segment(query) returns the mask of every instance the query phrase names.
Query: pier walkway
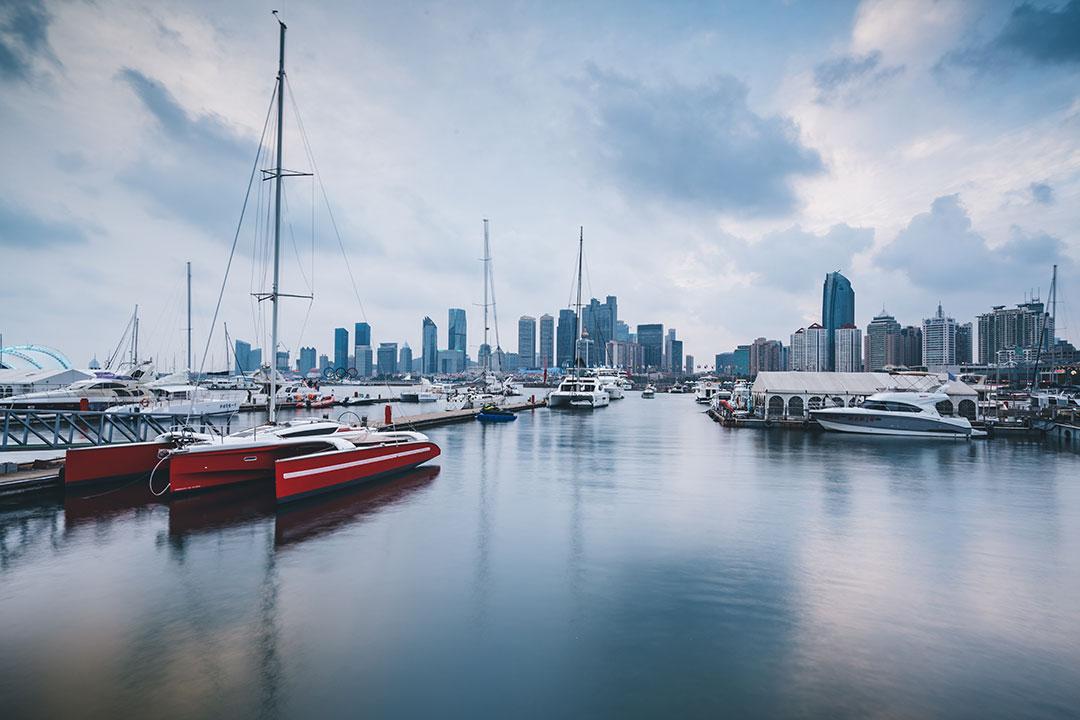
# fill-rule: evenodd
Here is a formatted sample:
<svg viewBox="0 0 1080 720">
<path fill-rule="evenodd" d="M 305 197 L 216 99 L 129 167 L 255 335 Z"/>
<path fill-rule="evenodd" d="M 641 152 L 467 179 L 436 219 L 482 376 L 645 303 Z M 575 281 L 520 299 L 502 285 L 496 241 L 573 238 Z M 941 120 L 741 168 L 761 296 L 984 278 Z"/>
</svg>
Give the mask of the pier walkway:
<svg viewBox="0 0 1080 720">
<path fill-rule="evenodd" d="M 0 450 L 58 450 L 76 447 L 146 441 L 162 433 L 184 427 L 199 432 L 230 432 L 231 417 L 194 415 L 188 419 L 172 415 L 110 413 L 104 411 L 26 410 L 0 409 Z"/>
</svg>

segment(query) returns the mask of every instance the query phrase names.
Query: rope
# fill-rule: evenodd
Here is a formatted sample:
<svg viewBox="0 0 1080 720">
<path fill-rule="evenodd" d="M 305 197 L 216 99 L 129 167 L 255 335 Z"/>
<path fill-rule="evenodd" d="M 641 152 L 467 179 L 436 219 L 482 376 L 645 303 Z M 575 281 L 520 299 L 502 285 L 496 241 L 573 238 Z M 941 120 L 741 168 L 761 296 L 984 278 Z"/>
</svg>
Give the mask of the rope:
<svg viewBox="0 0 1080 720">
<path fill-rule="evenodd" d="M 169 459 L 169 455 L 166 454 L 160 458 L 158 462 L 154 467 L 149 476 L 148 485 L 150 492 L 156 497 L 160 497 L 168 491 L 172 483 L 167 483 L 165 487 L 159 492 L 155 491 L 153 485 L 153 479 L 154 475 L 162 463 Z"/>
</svg>

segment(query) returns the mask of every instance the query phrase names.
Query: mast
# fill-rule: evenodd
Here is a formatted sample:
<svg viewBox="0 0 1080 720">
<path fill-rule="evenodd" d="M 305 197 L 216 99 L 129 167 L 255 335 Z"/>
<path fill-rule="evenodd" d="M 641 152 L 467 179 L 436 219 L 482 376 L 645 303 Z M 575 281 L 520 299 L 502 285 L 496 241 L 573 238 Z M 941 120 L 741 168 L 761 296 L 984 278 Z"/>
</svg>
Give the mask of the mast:
<svg viewBox="0 0 1080 720">
<path fill-rule="evenodd" d="M 582 334 L 582 273 L 583 251 L 583 226 L 579 226 L 579 249 L 576 306 L 576 332 L 574 358 L 575 372 L 576 375 L 580 362 L 580 349 Z"/>
<path fill-rule="evenodd" d="M 1042 358 L 1043 348 L 1046 343 L 1048 325 L 1054 324 L 1056 329 L 1056 287 L 1057 267 L 1055 263 L 1052 273 L 1052 280 L 1049 293 L 1048 303 L 1051 307 L 1048 312 L 1044 306 L 1043 320 L 1038 337 L 1038 344 L 1032 386 L 1032 390 L 1038 390 L 1039 384 L 1040 363 Z M 1052 332 L 1049 338 L 1051 349 L 1051 372 L 1053 369 L 1053 355 L 1054 337 Z"/>
<path fill-rule="evenodd" d="M 138 306 L 136 304 L 133 319 L 132 353 L 132 359 L 131 363 L 133 369 L 138 365 L 138 335 L 139 329 Z"/>
<path fill-rule="evenodd" d="M 192 324 L 191 320 L 192 316 L 191 305 L 191 263 L 189 260 L 187 263 L 187 353 L 187 368 L 189 372 L 192 370 Z"/>
<path fill-rule="evenodd" d="M 488 318 L 489 296 L 489 270 L 490 256 L 489 233 L 489 222 L 487 218 L 483 218 L 484 246 L 483 267 L 484 282 L 483 317 L 483 343 L 487 350 L 482 369 L 482 374 L 485 379 L 491 365 L 491 349 L 489 343 L 489 323 Z"/>
<path fill-rule="evenodd" d="M 276 374 L 276 360 L 278 343 L 280 254 L 281 208 L 283 152 L 283 120 L 284 108 L 283 97 L 285 90 L 285 45 L 286 25 L 278 18 L 276 9 L 273 13 L 279 22 L 279 66 L 277 84 L 277 117 L 276 142 L 274 248 L 273 281 L 270 299 L 272 303 L 272 325 L 270 373 L 270 390 L 268 416 L 268 420 L 272 425 L 276 419 L 276 393 L 277 389 Z"/>
</svg>

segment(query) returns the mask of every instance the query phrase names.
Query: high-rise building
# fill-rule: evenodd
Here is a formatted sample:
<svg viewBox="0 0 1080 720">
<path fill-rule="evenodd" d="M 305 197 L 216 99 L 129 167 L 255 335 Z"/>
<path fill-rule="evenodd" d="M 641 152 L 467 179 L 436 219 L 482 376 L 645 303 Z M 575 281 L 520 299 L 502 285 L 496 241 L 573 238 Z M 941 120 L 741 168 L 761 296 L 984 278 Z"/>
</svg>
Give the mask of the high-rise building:
<svg viewBox="0 0 1080 720">
<path fill-rule="evenodd" d="M 644 370 L 643 350 L 642 346 L 636 342 L 618 341 L 608 341 L 605 354 L 611 367 L 617 368 L 636 373 Z"/>
<path fill-rule="evenodd" d="M 371 346 L 371 328 L 369 323 L 365 322 L 360 322 L 354 324 L 354 346 Z"/>
<path fill-rule="evenodd" d="M 823 286 L 822 325 L 828 334 L 826 339 L 828 358 L 826 370 L 835 370 L 835 330 L 846 324 L 855 324 L 855 294 L 848 279 L 839 272 L 827 273 Z"/>
<path fill-rule="evenodd" d="M 616 340 L 622 342 L 631 342 L 629 325 L 625 322 L 621 320 L 616 320 L 615 337 Z"/>
<path fill-rule="evenodd" d="M 1036 351 L 1041 337 L 1043 353 L 1055 344 L 1053 319 L 1046 314 L 1044 304 L 1039 301 L 1029 301 L 1013 307 L 994 306 L 991 312 L 977 316 L 978 332 L 978 360 L 980 364 L 994 364 L 1000 362 L 998 352 L 1009 351 L 1018 357 L 1025 357 L 1024 351 Z M 1030 352 L 1025 355 L 1035 354 Z"/>
<path fill-rule="evenodd" d="M 659 370 L 663 367 L 664 347 L 664 329 L 662 324 L 638 324 L 637 329 L 637 342 L 643 347 L 644 365 L 647 370 Z"/>
<path fill-rule="evenodd" d="M 929 370 L 934 371 L 956 365 L 956 323 L 954 319 L 945 316 L 940 302 L 934 317 L 924 319 L 922 329 L 922 360 Z"/>
<path fill-rule="evenodd" d="M 582 327 L 583 337 L 587 336 L 595 342 L 600 349 L 605 348 L 607 342 L 616 338 L 617 308 L 617 298 L 613 296 L 607 296 L 605 302 L 601 303 L 596 298 L 592 298 L 588 304 L 582 307 Z"/>
<path fill-rule="evenodd" d="M 564 368 L 573 366 L 575 357 L 575 341 L 577 334 L 577 320 L 576 313 L 569 309 L 563 309 L 559 311 L 557 334 L 557 340 L 556 357 L 557 365 Z"/>
<path fill-rule="evenodd" d="M 686 355 L 685 360 L 685 375 L 695 375 L 695 369 L 694 356 L 690 355 Z"/>
<path fill-rule="evenodd" d="M 331 368 L 331 364 L 329 356 L 325 354 L 320 354 L 318 362 L 318 367 L 320 374 Z"/>
<path fill-rule="evenodd" d="M 834 334 L 834 348 L 835 372 L 861 372 L 863 368 L 862 355 L 862 331 L 852 323 L 847 323 L 835 329 Z"/>
<path fill-rule="evenodd" d="M 458 308 L 450 308 L 448 314 L 448 350 L 458 350 L 467 355 L 467 327 L 466 310 Z"/>
<path fill-rule="evenodd" d="M 805 328 L 800 328 L 790 336 L 789 353 L 789 369 L 793 371 L 806 371 L 806 332 Z"/>
<path fill-rule="evenodd" d="M 275 368 L 280 372 L 289 372 L 289 359 L 290 353 L 286 350 L 281 350 L 276 353 L 275 360 Z"/>
<path fill-rule="evenodd" d="M 754 376 L 763 371 L 776 371 L 784 369 L 782 343 L 777 340 L 767 340 L 763 337 L 758 337 L 749 347 L 749 375 Z"/>
<path fill-rule="evenodd" d="M 867 370 L 873 372 L 882 370 L 888 363 L 888 349 L 892 337 L 900 332 L 900 326 L 894 317 L 890 315 L 883 309 L 879 315 L 875 316 L 867 328 L 868 347 Z"/>
<path fill-rule="evenodd" d="M 670 371 L 673 369 L 672 358 L 672 344 L 676 339 L 676 329 L 670 328 L 665 336 L 664 340 L 662 364 L 661 366 L 664 371 Z M 675 369 L 679 369 L 676 365 Z"/>
<path fill-rule="evenodd" d="M 895 367 L 904 367 L 913 368 L 923 366 L 922 341 L 923 334 L 921 327 L 907 326 L 900 328 L 900 332 L 887 336 L 886 358 L 885 365 Z"/>
<path fill-rule="evenodd" d="M 735 375 L 735 356 L 734 352 L 717 353 L 714 358 L 714 371 L 719 375 Z"/>
<path fill-rule="evenodd" d="M 398 347 L 397 343 L 391 342 L 384 342 L 379 344 L 377 352 L 377 374 L 380 376 L 390 376 L 398 373 L 397 363 L 398 359 Z"/>
<path fill-rule="evenodd" d="M 346 328 L 336 328 L 334 332 L 334 365 L 335 369 L 348 369 L 349 343 L 349 336 Z"/>
<path fill-rule="evenodd" d="M 675 340 L 673 339 L 671 343 L 670 365 L 672 374 L 680 374 L 683 369 L 683 344 L 681 340 Z"/>
<path fill-rule="evenodd" d="M 969 365 L 973 363 L 973 327 L 971 322 L 956 325 L 956 362 L 960 365 Z"/>
<path fill-rule="evenodd" d="M 316 349 L 313 347 L 300 347 L 298 363 L 298 371 L 303 375 L 305 375 L 316 367 Z"/>
<path fill-rule="evenodd" d="M 412 350 L 406 341 L 401 348 L 399 354 L 399 360 L 398 364 L 399 372 L 405 374 L 412 372 L 413 360 Z"/>
<path fill-rule="evenodd" d="M 250 363 L 251 345 L 245 341 L 239 340 L 234 340 L 234 355 L 235 361 L 232 370 L 238 373 L 242 373 L 249 372 L 255 369 L 250 367 Z"/>
<path fill-rule="evenodd" d="M 544 314 L 539 319 L 539 345 L 537 353 L 537 366 L 545 368 L 555 365 L 555 348 L 554 344 L 555 332 L 554 318 L 549 314 Z"/>
<path fill-rule="evenodd" d="M 423 374 L 435 374 L 439 373 L 438 340 L 437 326 L 429 317 L 425 316 L 422 325 L 422 342 Z"/>
<path fill-rule="evenodd" d="M 536 359 L 536 319 L 531 316 L 520 316 L 518 324 L 518 360 L 521 368 L 532 368 L 537 366 Z"/>
<path fill-rule="evenodd" d="M 738 345 L 733 353 L 733 362 L 734 374 L 739 377 L 748 377 L 750 374 L 750 345 Z"/>
<path fill-rule="evenodd" d="M 827 329 L 817 323 L 813 323 L 807 328 L 801 328 L 791 335 L 789 348 L 788 369 L 795 371 L 803 371 L 818 372 L 827 371 L 829 360 Z"/>
<path fill-rule="evenodd" d="M 352 362 L 352 366 L 356 369 L 358 377 L 370 377 L 374 375 L 375 369 L 373 363 L 373 348 L 369 345 L 355 346 L 355 352 Z"/>
<path fill-rule="evenodd" d="M 463 372 L 465 368 L 465 353 L 460 350 L 446 350 L 438 352 L 438 365 L 440 374 L 457 374 Z"/>
</svg>

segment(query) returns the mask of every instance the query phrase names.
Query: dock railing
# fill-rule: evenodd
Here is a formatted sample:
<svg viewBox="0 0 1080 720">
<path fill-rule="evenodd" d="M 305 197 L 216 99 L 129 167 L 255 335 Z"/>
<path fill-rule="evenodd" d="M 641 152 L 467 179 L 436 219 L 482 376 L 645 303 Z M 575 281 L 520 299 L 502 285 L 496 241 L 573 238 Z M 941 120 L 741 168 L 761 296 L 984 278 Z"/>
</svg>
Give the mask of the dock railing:
<svg viewBox="0 0 1080 720">
<path fill-rule="evenodd" d="M 193 415 L 189 417 L 146 413 L 125 414 L 101 411 L 27 410 L 0 409 L 0 451 L 58 449 L 120 443 L 145 442 L 164 432 L 184 429 L 205 433 L 229 433 L 232 415 Z"/>
</svg>

